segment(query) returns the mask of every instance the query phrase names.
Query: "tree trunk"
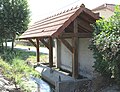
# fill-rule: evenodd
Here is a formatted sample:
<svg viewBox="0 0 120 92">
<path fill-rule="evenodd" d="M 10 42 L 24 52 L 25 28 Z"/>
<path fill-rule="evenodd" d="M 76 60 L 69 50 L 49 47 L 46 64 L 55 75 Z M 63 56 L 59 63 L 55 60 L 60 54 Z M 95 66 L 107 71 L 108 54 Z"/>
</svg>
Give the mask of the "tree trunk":
<svg viewBox="0 0 120 92">
<path fill-rule="evenodd" d="M 1 48 L 3 52 L 4 50 L 3 39 L 1 39 L 1 43 L 2 47 Z"/>
<path fill-rule="evenodd" d="M 7 39 L 5 37 L 5 48 L 7 51 Z"/>
<path fill-rule="evenodd" d="M 14 39 L 12 39 L 12 44 L 11 51 L 13 51 L 14 47 Z"/>
<path fill-rule="evenodd" d="M 12 44 L 11 51 L 15 50 L 14 49 L 14 44 L 16 36 L 15 32 L 14 34 L 13 32 Z"/>
</svg>

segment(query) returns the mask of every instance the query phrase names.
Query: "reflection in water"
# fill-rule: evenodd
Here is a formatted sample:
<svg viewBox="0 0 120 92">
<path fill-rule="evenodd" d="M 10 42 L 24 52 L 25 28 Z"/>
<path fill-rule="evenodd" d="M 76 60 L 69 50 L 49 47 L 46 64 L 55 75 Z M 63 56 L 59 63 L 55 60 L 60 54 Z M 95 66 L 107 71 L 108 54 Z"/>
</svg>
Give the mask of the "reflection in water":
<svg viewBox="0 0 120 92">
<path fill-rule="evenodd" d="M 38 84 L 38 90 L 41 92 L 54 92 L 54 89 L 46 82 L 44 80 L 33 77 L 30 78 L 34 81 L 34 82 Z"/>
</svg>

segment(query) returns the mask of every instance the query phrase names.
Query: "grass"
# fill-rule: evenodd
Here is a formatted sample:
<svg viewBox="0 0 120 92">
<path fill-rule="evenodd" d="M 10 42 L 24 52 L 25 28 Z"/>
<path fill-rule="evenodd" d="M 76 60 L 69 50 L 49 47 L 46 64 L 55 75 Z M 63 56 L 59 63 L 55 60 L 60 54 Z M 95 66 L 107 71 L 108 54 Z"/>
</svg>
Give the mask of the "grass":
<svg viewBox="0 0 120 92">
<path fill-rule="evenodd" d="M 12 81 L 15 85 L 17 88 L 18 83 L 25 91 L 23 92 L 31 92 L 29 88 L 30 87 L 26 88 L 26 85 L 25 87 L 23 82 L 25 81 L 23 79 L 29 80 L 30 75 L 38 77 L 41 75 L 35 71 L 34 68 L 31 67 L 26 63 L 29 62 L 33 64 L 37 63 L 36 62 L 36 53 L 34 52 L 30 52 L 22 50 L 14 49 L 13 53 L 12 51 L 11 53 L 10 49 L 6 49 L 8 50 L 2 52 L 1 54 L 0 52 L 0 69 L 2 74 L 8 79 Z M 41 62 L 46 62 L 48 58 L 48 55 L 42 54 L 40 55 L 41 59 Z"/>
<path fill-rule="evenodd" d="M 15 48 L 13 52 L 11 52 L 8 48 L 8 50 L 3 53 L 5 54 L 1 53 L 3 54 L 0 53 L 0 55 L 2 58 L 4 60 L 8 62 L 10 62 L 14 59 L 16 58 L 20 60 L 24 60 L 26 62 L 34 63 L 34 65 L 37 61 L 36 60 L 36 53 L 34 52 L 22 50 L 16 49 Z M 48 61 L 48 55 L 46 54 L 40 54 L 40 62 L 45 63 L 49 62 Z"/>
</svg>

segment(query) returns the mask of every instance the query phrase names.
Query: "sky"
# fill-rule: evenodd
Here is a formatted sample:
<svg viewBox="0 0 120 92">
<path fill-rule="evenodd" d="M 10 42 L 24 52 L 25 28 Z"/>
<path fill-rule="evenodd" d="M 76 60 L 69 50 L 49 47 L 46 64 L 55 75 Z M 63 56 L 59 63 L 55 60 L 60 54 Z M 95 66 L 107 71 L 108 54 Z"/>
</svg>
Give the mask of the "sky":
<svg viewBox="0 0 120 92">
<path fill-rule="evenodd" d="M 31 20 L 33 24 L 34 22 L 47 17 L 55 14 L 65 10 L 67 9 L 71 9 L 72 7 L 79 6 L 83 3 L 84 5 L 85 3 L 85 7 L 91 9 L 96 8 L 96 7 L 101 5 L 105 3 L 112 4 L 119 4 L 120 6 L 120 0 L 29 0 L 29 4 L 31 13 Z"/>
</svg>

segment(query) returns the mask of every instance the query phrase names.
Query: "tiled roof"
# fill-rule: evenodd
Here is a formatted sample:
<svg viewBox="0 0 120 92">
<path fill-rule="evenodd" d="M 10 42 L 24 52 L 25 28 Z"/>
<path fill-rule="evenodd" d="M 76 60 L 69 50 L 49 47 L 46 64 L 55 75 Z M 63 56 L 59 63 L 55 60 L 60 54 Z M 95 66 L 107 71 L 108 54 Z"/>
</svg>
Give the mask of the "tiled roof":
<svg viewBox="0 0 120 92">
<path fill-rule="evenodd" d="M 105 4 L 99 6 L 91 10 L 94 11 L 100 10 L 105 8 L 113 12 L 114 12 L 115 6 L 117 5 L 113 4 L 109 4 L 105 3 Z"/>
<path fill-rule="evenodd" d="M 20 39 L 25 39 L 34 38 L 47 37 L 51 37 L 49 36 L 55 37 L 61 33 L 72 21 L 74 21 L 75 18 L 80 15 L 80 13 L 84 12 L 90 16 L 91 18 L 95 19 L 95 20 L 99 18 L 98 14 L 93 13 L 92 11 L 84 7 L 84 5 L 81 5 L 81 7 L 77 7 L 73 8 L 70 9 L 57 14 L 46 18 L 42 20 L 36 22 L 26 31 L 20 36 Z"/>
</svg>

